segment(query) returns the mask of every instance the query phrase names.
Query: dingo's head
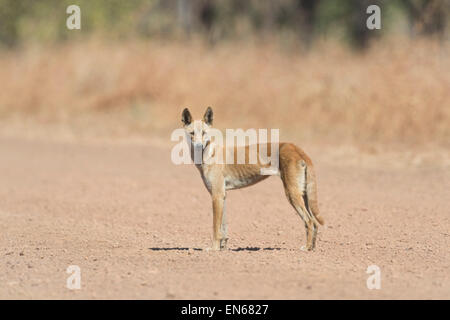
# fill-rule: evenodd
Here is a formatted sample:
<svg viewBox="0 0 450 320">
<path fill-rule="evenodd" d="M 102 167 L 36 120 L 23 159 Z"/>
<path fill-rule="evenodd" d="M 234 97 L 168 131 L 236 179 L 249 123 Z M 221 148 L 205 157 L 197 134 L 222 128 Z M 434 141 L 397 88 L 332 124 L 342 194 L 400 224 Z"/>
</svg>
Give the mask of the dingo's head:
<svg viewBox="0 0 450 320">
<path fill-rule="evenodd" d="M 182 116 L 182 120 L 188 141 L 194 149 L 199 150 L 204 150 L 210 141 L 209 132 L 211 128 L 213 120 L 213 112 L 211 107 L 208 107 L 206 111 L 202 120 L 197 120 L 193 121 L 190 111 L 186 107 L 183 111 Z"/>
</svg>

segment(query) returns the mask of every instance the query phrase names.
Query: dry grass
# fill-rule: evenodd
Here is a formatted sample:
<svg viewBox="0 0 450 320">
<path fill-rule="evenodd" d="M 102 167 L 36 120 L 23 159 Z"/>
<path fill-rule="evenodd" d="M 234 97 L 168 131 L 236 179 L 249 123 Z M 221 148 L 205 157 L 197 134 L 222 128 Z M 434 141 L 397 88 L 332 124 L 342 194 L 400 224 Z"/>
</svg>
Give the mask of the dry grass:
<svg viewBox="0 0 450 320">
<path fill-rule="evenodd" d="M 54 47 L 24 49 L 0 54 L 0 114 L 3 119 L 13 116 L 39 121 L 68 122 L 86 115 L 94 115 L 100 120 L 87 123 L 86 127 L 106 125 L 100 119 L 105 115 L 119 114 L 116 125 L 150 134 L 166 132 L 180 125 L 180 114 L 183 107 L 188 106 L 200 117 L 207 105 L 214 106 L 217 125 L 222 128 L 251 127 L 281 128 L 282 137 L 328 141 L 342 141 L 373 144 L 390 142 L 421 145 L 431 142 L 447 146 L 450 139 L 450 59 L 448 44 L 443 46 L 429 41 L 411 43 L 401 39 L 377 43 L 364 54 L 357 54 L 335 44 L 318 44 L 309 54 L 268 44 L 225 44 L 212 48 L 196 43 L 146 43 L 135 41 L 120 43 L 107 43 L 94 40 Z"/>
</svg>

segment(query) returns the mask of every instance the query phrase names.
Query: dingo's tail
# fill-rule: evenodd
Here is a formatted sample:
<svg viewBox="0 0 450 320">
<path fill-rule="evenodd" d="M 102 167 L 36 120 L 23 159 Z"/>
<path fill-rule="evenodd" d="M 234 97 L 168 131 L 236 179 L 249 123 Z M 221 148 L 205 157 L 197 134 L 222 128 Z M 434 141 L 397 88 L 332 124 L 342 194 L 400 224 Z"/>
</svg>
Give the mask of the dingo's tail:
<svg viewBox="0 0 450 320">
<path fill-rule="evenodd" d="M 316 179 L 314 169 L 311 164 L 305 167 L 306 175 L 306 192 L 307 204 L 307 208 L 315 219 L 322 225 L 324 224 L 324 220 L 321 216 L 319 211 L 317 197 L 317 192 Z"/>
</svg>

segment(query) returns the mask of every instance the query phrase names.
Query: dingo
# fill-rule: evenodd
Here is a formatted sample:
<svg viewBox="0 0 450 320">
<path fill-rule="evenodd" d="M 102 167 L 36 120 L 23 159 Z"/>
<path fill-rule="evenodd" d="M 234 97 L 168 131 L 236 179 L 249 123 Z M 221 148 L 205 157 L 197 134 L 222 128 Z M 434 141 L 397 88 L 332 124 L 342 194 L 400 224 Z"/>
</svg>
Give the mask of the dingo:
<svg viewBox="0 0 450 320">
<path fill-rule="evenodd" d="M 213 120 L 213 110 L 208 106 L 202 121 L 193 121 L 190 111 L 186 108 L 182 113 L 182 122 L 190 147 L 191 158 L 200 172 L 203 181 L 212 198 L 213 216 L 213 237 L 212 250 L 226 249 L 227 239 L 227 230 L 225 208 L 226 191 L 246 187 L 254 184 L 265 179 L 270 176 L 261 174 L 261 169 L 270 167 L 270 163 L 263 164 L 258 156 L 257 164 L 248 164 L 249 145 L 244 146 L 246 160 L 245 164 L 216 163 L 209 161 L 219 149 L 223 154 L 227 153 L 224 146 L 216 145 L 209 135 Z M 314 250 L 316 238 L 319 223 L 323 225 L 324 221 L 318 210 L 315 175 L 313 165 L 309 157 L 298 147 L 290 143 L 279 143 L 278 153 L 279 159 L 279 169 L 277 173 L 281 177 L 287 198 L 305 224 L 308 250 Z M 259 156 L 260 149 L 265 148 L 267 156 L 271 157 L 272 143 L 258 144 L 256 150 Z M 194 161 L 194 153 L 201 153 L 201 163 Z M 237 150 L 234 146 L 233 154 L 236 160 Z"/>
</svg>

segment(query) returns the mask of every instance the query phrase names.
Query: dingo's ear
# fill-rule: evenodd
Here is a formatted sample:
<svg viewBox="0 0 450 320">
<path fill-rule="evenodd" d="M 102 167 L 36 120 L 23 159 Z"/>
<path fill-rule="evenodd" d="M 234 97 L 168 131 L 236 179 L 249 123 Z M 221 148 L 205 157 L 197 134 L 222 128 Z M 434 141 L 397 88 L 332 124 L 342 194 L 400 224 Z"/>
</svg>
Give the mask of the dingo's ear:
<svg viewBox="0 0 450 320">
<path fill-rule="evenodd" d="M 186 126 L 189 125 L 192 121 L 192 117 L 190 112 L 187 107 L 183 110 L 182 117 L 182 121 Z"/>
<path fill-rule="evenodd" d="M 211 107 L 208 107 L 204 115 L 204 122 L 208 125 L 212 125 L 213 119 L 213 112 Z"/>
</svg>

